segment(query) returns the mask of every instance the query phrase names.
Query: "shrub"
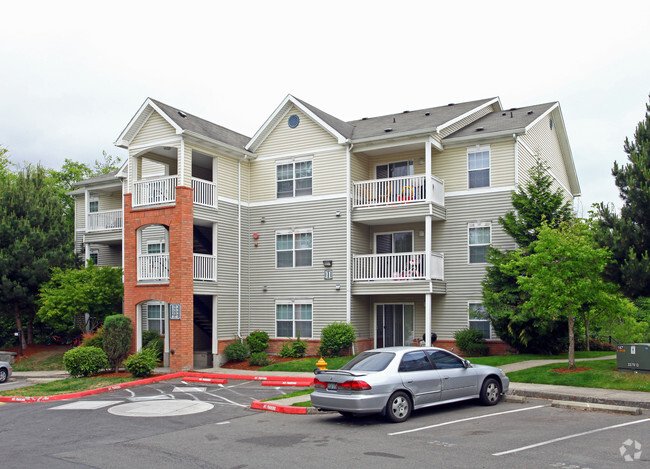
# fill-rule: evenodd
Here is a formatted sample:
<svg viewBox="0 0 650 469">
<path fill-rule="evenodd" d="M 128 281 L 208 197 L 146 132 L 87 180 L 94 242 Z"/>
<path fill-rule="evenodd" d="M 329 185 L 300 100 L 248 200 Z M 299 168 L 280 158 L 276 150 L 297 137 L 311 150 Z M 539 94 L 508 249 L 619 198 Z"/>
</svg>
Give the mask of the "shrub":
<svg viewBox="0 0 650 469">
<path fill-rule="evenodd" d="M 83 347 L 95 347 L 99 348 L 103 350 L 103 333 L 102 329 L 98 329 L 96 332 L 84 335 L 81 345 Z"/>
<path fill-rule="evenodd" d="M 225 354 L 228 360 L 242 361 L 249 357 L 250 353 L 250 349 L 248 345 L 242 342 L 238 339 L 228 345 L 225 350 Z"/>
<path fill-rule="evenodd" d="M 143 347 L 147 346 L 148 343 L 154 339 L 161 337 L 161 336 L 157 331 L 153 330 L 146 330 L 142 332 L 142 345 Z"/>
<path fill-rule="evenodd" d="M 131 320 L 122 314 L 119 314 L 106 317 L 103 328 L 103 348 L 115 372 L 117 372 L 120 364 L 127 356 L 130 348 L 132 331 L 131 325 Z"/>
<path fill-rule="evenodd" d="M 468 356 L 482 356 L 487 355 L 489 348 L 485 341 L 483 334 L 480 330 L 472 329 L 466 329 L 455 332 L 454 337 L 458 348 Z"/>
<path fill-rule="evenodd" d="M 345 349 L 351 346 L 356 340 L 354 327 L 347 323 L 341 322 L 334 322 L 325 327 L 321 332 L 321 344 L 319 348 L 319 352 L 322 356 L 331 357 L 338 356 L 341 350 Z"/>
<path fill-rule="evenodd" d="M 152 348 L 146 348 L 141 351 L 143 352 L 136 353 L 130 356 L 124 361 L 124 365 L 128 372 L 130 372 L 134 377 L 138 377 L 140 378 L 149 376 L 157 365 L 158 359 L 156 350 Z"/>
<path fill-rule="evenodd" d="M 103 350 L 97 347 L 89 346 L 77 347 L 66 352 L 63 357 L 63 362 L 66 369 L 72 377 L 88 376 L 96 373 L 108 367 L 108 360 L 106 355 Z"/>
<path fill-rule="evenodd" d="M 157 360 L 160 361 L 163 359 L 164 347 L 164 338 L 160 335 L 154 338 L 147 343 L 142 349 L 154 350 L 156 354 Z"/>
<path fill-rule="evenodd" d="M 307 346 L 306 342 L 299 339 L 295 341 L 288 341 L 284 343 L 281 348 L 279 353 L 281 357 L 286 358 L 300 358 L 304 356 L 306 351 Z"/>
<path fill-rule="evenodd" d="M 271 363 L 265 351 L 258 351 L 260 352 L 255 352 L 251 354 L 251 356 L 249 360 L 249 365 L 254 366 L 265 366 Z"/>
<path fill-rule="evenodd" d="M 262 352 L 266 350 L 269 346 L 269 335 L 264 331 L 259 330 L 255 330 L 249 334 L 249 335 L 246 339 L 246 344 L 249 346 L 251 353 Z"/>
</svg>

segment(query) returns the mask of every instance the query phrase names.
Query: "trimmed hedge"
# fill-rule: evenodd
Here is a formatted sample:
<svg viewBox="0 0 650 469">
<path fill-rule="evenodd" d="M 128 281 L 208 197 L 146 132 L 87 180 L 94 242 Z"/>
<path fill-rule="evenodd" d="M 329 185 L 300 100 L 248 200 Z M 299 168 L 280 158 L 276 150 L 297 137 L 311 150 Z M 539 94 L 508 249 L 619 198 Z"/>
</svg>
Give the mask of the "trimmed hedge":
<svg viewBox="0 0 650 469">
<path fill-rule="evenodd" d="M 66 352 L 63 357 L 63 363 L 67 371 L 74 377 L 89 376 L 98 372 L 108 367 L 108 360 L 106 355 L 103 350 L 97 347 L 89 346 L 77 347 Z"/>
<path fill-rule="evenodd" d="M 355 332 L 355 328 L 350 324 L 343 322 L 334 322 L 325 327 L 321 332 L 321 344 L 319 348 L 319 352 L 321 356 L 330 357 L 334 357 L 339 355 L 340 351 L 348 348 L 356 341 Z"/>
<path fill-rule="evenodd" d="M 483 334 L 480 330 L 472 329 L 466 329 L 455 332 L 454 336 L 458 348 L 465 354 L 469 356 L 484 356 L 488 354 L 489 348 L 484 339 Z"/>
<path fill-rule="evenodd" d="M 134 377 L 143 378 L 151 375 L 158 362 L 157 351 L 152 348 L 147 348 L 142 350 L 142 352 L 136 353 L 128 357 L 123 363 L 128 372 L 130 372 Z"/>
<path fill-rule="evenodd" d="M 241 361 L 245 360 L 249 357 L 250 353 L 250 349 L 248 345 L 242 342 L 238 339 L 228 345 L 225 350 L 225 354 L 228 360 Z"/>
</svg>

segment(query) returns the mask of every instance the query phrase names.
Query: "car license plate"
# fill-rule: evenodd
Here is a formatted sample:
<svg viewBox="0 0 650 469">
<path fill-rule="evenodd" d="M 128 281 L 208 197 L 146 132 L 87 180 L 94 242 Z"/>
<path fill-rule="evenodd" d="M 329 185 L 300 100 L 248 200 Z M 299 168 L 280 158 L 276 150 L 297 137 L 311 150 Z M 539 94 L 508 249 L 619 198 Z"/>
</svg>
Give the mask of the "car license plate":
<svg viewBox="0 0 650 469">
<path fill-rule="evenodd" d="M 329 382 L 331 383 L 327 383 L 327 389 L 330 390 L 337 390 L 337 383 L 335 383 Z"/>
</svg>

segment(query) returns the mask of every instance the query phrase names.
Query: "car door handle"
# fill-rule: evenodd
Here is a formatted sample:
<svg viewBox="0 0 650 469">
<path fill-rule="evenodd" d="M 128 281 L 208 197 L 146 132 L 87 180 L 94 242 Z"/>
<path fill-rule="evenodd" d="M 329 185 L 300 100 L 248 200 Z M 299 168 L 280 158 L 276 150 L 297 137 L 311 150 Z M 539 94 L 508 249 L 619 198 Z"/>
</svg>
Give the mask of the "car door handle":
<svg viewBox="0 0 650 469">
<path fill-rule="evenodd" d="M 448 378 L 449 380 L 449 376 L 443 376 L 443 379 L 447 380 Z"/>
</svg>

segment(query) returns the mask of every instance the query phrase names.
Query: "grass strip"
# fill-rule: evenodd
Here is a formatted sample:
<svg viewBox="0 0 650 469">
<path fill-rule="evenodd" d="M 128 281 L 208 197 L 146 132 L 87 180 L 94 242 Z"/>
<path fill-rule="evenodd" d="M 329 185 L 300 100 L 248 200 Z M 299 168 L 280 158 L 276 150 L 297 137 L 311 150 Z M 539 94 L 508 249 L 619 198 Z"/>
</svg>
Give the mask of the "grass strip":
<svg viewBox="0 0 650 469">
<path fill-rule="evenodd" d="M 551 355 L 523 354 L 517 354 L 496 356 L 478 357 L 469 357 L 468 360 L 473 363 L 477 364 L 493 366 L 498 366 L 532 360 L 568 360 L 568 354 Z M 597 358 L 605 356 L 613 356 L 617 352 L 607 351 L 598 351 L 592 352 L 580 351 L 575 353 L 575 358 Z"/>
<path fill-rule="evenodd" d="M 63 357 L 65 351 L 53 353 L 40 353 L 20 361 L 13 365 L 14 371 L 41 371 L 64 370 Z"/>
<path fill-rule="evenodd" d="M 1 392 L 1 396 L 32 397 L 49 396 L 72 393 L 96 389 L 121 383 L 134 381 L 137 378 L 129 377 L 116 377 L 108 378 L 98 377 L 70 378 L 48 382 Z"/>
<path fill-rule="evenodd" d="M 314 390 L 310 388 L 311 389 L 305 389 L 297 391 L 287 394 L 270 398 L 266 399 L 265 399 L 261 402 L 266 402 L 271 401 L 285 399 L 298 396 L 307 395 L 311 394 Z"/>
<path fill-rule="evenodd" d="M 588 371 L 561 373 L 550 371 L 559 368 L 566 368 L 567 364 L 551 364 L 508 373 L 507 375 L 511 381 L 516 382 L 557 385 L 600 388 L 621 390 L 650 392 L 650 374 L 620 372 L 616 371 L 616 359 L 610 360 L 588 361 L 575 363 L 577 367 L 588 367 Z"/>
</svg>

